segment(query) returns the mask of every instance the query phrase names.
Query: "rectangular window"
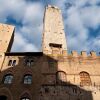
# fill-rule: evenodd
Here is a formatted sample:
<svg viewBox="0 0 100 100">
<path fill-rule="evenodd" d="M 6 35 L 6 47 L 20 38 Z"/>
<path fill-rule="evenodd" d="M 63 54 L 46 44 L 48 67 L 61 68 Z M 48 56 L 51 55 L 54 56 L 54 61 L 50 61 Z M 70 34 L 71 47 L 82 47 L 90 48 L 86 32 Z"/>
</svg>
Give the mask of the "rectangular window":
<svg viewBox="0 0 100 100">
<path fill-rule="evenodd" d="M 49 46 L 52 47 L 58 48 L 62 48 L 62 45 L 60 44 L 50 43 Z"/>
</svg>

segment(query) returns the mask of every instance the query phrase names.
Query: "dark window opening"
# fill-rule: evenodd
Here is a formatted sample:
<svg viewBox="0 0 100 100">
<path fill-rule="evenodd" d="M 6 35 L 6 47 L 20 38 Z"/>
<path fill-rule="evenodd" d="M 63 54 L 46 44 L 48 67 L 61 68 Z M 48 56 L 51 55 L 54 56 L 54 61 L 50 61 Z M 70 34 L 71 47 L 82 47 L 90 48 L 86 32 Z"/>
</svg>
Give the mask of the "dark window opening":
<svg viewBox="0 0 100 100">
<path fill-rule="evenodd" d="M 9 60 L 8 65 L 9 66 L 13 65 L 12 64 L 12 60 Z"/>
<path fill-rule="evenodd" d="M 62 48 L 62 46 L 63 45 L 59 44 L 50 43 L 49 46 L 51 47 Z"/>
<path fill-rule="evenodd" d="M 9 60 L 8 65 L 9 66 L 15 66 L 16 64 L 16 60 Z"/>
<path fill-rule="evenodd" d="M 75 88 L 73 88 L 73 93 L 77 93 L 77 89 Z"/>
<path fill-rule="evenodd" d="M 16 60 L 13 60 L 12 65 L 13 66 L 17 65 L 16 64 Z"/>
<path fill-rule="evenodd" d="M 49 93 L 49 88 L 45 88 L 45 93 Z"/>
<path fill-rule="evenodd" d="M 30 67 L 31 66 L 35 63 L 34 62 L 32 59 L 27 59 L 29 60 L 25 60 L 25 65 Z"/>
</svg>

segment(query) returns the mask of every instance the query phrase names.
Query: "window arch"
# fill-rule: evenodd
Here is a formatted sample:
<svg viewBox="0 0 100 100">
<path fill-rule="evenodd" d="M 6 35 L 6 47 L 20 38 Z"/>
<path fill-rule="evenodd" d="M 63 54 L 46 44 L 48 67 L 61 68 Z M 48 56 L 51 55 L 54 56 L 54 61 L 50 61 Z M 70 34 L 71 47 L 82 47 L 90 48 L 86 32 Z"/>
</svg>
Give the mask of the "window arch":
<svg viewBox="0 0 100 100">
<path fill-rule="evenodd" d="M 82 72 L 80 72 L 79 76 L 80 74 L 80 85 L 83 86 L 90 86 L 91 85 L 91 81 L 89 73 L 88 73 L 84 71 Z"/>
<path fill-rule="evenodd" d="M 66 83 L 67 77 L 66 78 L 66 73 L 63 71 L 58 71 L 56 74 L 56 78 L 57 84 L 62 84 Z"/>
<path fill-rule="evenodd" d="M 30 93 L 26 92 L 25 92 L 20 96 L 20 100 L 31 100 L 31 96 Z"/>
<path fill-rule="evenodd" d="M 24 84 L 32 84 L 32 75 L 31 74 L 28 74 L 24 75 Z"/>
<path fill-rule="evenodd" d="M 13 79 L 13 75 L 12 74 L 8 74 L 4 76 L 3 83 L 6 84 L 11 84 Z"/>
<path fill-rule="evenodd" d="M 27 97 L 23 97 L 23 98 L 20 99 L 22 100 L 29 100 L 31 99 Z"/>
</svg>

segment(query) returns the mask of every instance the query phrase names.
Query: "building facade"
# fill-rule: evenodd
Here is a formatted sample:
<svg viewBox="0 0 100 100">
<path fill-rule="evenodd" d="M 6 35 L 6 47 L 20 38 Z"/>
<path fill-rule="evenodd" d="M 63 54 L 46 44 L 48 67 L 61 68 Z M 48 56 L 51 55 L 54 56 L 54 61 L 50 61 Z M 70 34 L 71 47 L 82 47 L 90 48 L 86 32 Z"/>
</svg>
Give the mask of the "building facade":
<svg viewBox="0 0 100 100">
<path fill-rule="evenodd" d="M 42 41 L 42 52 L 10 52 L 11 47 L 14 39 L 14 30 L 15 28 L 13 26 L 4 24 L 0 24 L 0 100 L 99 100 L 100 98 L 100 56 L 97 56 L 95 52 L 91 51 L 89 55 L 84 51 L 82 51 L 80 55 L 75 51 L 74 51 L 70 54 L 67 53 L 67 48 L 65 36 L 63 23 L 62 19 L 61 12 L 57 7 L 52 6 L 48 6 L 45 11 L 44 18 L 44 23 Z"/>
</svg>

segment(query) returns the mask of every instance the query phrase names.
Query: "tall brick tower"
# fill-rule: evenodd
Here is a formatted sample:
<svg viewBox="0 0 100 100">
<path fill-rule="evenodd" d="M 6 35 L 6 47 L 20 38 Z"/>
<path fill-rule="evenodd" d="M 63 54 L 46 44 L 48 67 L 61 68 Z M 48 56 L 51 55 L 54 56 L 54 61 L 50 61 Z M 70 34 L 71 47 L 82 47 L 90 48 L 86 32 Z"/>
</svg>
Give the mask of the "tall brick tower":
<svg viewBox="0 0 100 100">
<path fill-rule="evenodd" d="M 5 52 L 10 52 L 13 41 L 14 37 L 14 26 L 4 24 L 0 24 L 0 53 Z"/>
<path fill-rule="evenodd" d="M 67 50 L 65 35 L 63 23 L 61 12 L 59 9 L 59 8 L 52 6 L 48 5 L 48 7 L 46 7 L 44 18 L 44 22 L 43 33 L 42 45 L 43 53 L 46 54 L 51 54 L 53 53 L 58 54 L 62 54 L 62 52 Z"/>
</svg>

